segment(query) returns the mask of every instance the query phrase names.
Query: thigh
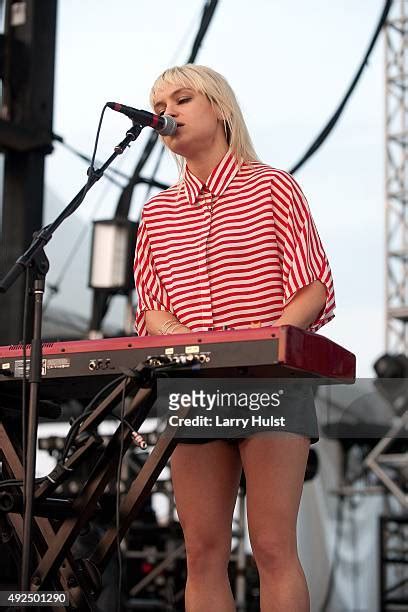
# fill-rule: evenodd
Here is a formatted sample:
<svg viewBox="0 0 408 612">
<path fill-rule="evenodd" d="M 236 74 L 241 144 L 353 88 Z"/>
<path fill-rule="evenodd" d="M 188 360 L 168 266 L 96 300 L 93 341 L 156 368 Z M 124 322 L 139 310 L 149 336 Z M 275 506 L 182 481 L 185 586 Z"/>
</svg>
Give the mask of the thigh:
<svg viewBox="0 0 408 612">
<path fill-rule="evenodd" d="M 230 532 L 233 512 L 242 469 L 238 447 L 221 440 L 217 440 L 204 444 L 178 444 L 171 457 L 171 472 L 177 511 L 185 536 L 199 537 L 206 533 L 212 535 L 222 530 Z"/>
<path fill-rule="evenodd" d="M 246 480 L 248 525 L 251 539 L 269 541 L 287 539 L 291 536 L 296 537 L 296 522 L 303 485 L 310 443 L 310 439 L 294 434 L 287 433 L 283 434 L 265 433 L 256 435 L 246 439 L 238 445 Z"/>
</svg>

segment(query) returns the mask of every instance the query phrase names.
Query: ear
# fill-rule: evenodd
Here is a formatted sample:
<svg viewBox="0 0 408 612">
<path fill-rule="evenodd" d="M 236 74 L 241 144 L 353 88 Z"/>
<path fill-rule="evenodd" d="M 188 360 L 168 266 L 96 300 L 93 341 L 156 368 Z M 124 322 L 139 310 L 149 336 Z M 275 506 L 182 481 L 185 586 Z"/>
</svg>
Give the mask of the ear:
<svg viewBox="0 0 408 612">
<path fill-rule="evenodd" d="M 223 112 L 219 106 L 215 104 L 214 105 L 214 109 L 218 120 L 223 121 L 227 120 L 226 119 L 225 112 Z"/>
</svg>

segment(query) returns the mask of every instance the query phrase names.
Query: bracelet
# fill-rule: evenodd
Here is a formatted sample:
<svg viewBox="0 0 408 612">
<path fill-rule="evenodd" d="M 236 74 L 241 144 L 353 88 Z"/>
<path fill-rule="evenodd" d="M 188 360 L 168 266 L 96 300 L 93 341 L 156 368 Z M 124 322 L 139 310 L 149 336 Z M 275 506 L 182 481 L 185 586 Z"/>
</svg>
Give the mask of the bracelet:
<svg viewBox="0 0 408 612">
<path fill-rule="evenodd" d="M 159 334 L 166 334 L 167 332 L 168 327 L 174 323 L 174 320 L 172 319 L 168 319 L 164 321 L 164 322 L 160 327 L 158 331 Z"/>
<path fill-rule="evenodd" d="M 160 327 L 158 331 L 159 334 L 164 335 L 171 333 L 170 329 L 173 330 L 176 326 L 181 325 L 179 321 L 171 319 L 167 319 Z"/>
<path fill-rule="evenodd" d="M 169 325 L 166 332 L 167 334 L 171 334 L 174 333 L 175 329 L 180 326 L 182 326 L 182 324 L 180 322 L 176 321 L 171 325 Z"/>
</svg>

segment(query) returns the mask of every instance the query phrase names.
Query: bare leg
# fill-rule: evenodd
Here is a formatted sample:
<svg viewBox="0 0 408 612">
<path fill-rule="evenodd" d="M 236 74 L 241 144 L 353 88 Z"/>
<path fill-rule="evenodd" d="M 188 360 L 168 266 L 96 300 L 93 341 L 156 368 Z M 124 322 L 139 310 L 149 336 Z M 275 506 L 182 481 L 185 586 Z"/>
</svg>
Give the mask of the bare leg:
<svg viewBox="0 0 408 612">
<path fill-rule="evenodd" d="M 223 441 L 219 440 L 204 444 L 179 444 L 173 453 L 171 460 L 171 471 L 177 509 L 184 535 L 187 557 L 186 612 L 234 612 L 235 607 L 227 572 L 231 546 L 231 537 L 232 517 L 242 469 L 238 448 Z"/>
<path fill-rule="evenodd" d="M 259 434 L 240 443 L 239 447 L 247 485 L 247 506 L 249 534 L 260 577 L 261 597 L 261 612 L 308 612 L 310 607 L 307 585 L 297 552 L 296 523 L 309 448 L 309 439 L 292 434 L 277 435 Z"/>
</svg>

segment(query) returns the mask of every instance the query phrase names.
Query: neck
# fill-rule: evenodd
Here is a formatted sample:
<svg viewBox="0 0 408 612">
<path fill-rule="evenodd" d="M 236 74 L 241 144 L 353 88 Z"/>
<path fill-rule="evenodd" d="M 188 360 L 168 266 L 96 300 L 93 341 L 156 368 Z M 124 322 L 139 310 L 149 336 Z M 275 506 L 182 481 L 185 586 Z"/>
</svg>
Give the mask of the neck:
<svg viewBox="0 0 408 612">
<path fill-rule="evenodd" d="M 208 151 L 197 153 L 194 157 L 187 159 L 186 157 L 186 162 L 190 172 L 204 183 L 207 179 L 213 170 L 223 158 L 226 154 L 229 148 L 227 143 L 222 143 L 221 146 L 216 147 L 212 147 L 210 151 Z"/>
</svg>

